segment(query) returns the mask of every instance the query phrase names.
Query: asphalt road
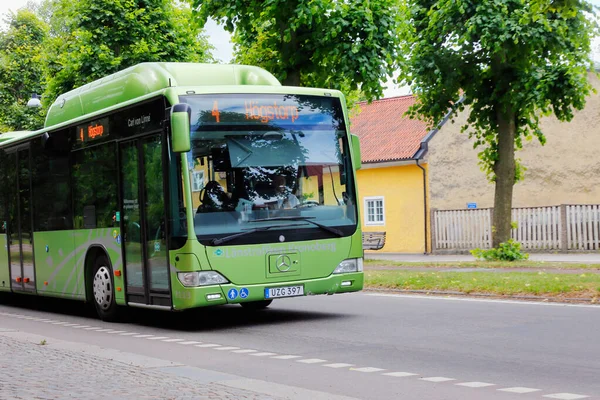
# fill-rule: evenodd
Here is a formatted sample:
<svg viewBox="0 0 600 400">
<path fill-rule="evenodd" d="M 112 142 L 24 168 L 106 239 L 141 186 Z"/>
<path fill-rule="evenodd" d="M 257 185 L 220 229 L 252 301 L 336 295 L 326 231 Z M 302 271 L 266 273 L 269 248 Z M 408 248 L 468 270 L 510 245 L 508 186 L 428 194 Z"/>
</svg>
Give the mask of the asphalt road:
<svg viewBox="0 0 600 400">
<path fill-rule="evenodd" d="M 269 310 L 251 313 L 236 305 L 175 314 L 136 309 L 129 313 L 127 322 L 114 324 L 100 322 L 77 303 L 40 299 L 36 302 L 29 298 L 0 296 L 0 327 L 44 336 L 49 341 L 54 339 L 87 344 L 170 361 L 217 372 L 321 392 L 363 399 L 561 399 L 600 398 L 600 306 L 568 305 L 453 299 L 365 293 L 288 299 L 274 302 Z"/>
</svg>

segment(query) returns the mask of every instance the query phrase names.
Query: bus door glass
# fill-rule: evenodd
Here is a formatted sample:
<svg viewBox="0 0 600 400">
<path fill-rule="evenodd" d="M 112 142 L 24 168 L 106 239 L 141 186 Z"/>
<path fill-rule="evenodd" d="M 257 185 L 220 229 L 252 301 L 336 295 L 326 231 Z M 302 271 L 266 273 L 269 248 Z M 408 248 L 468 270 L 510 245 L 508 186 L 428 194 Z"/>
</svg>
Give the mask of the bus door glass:
<svg viewBox="0 0 600 400">
<path fill-rule="evenodd" d="M 9 213 L 8 222 L 9 252 L 12 289 L 18 291 L 35 291 L 35 275 L 34 266 L 31 197 L 29 148 L 25 148 L 8 155 L 7 171 L 8 179 L 14 189 L 9 199 Z"/>
<path fill-rule="evenodd" d="M 156 135 L 146 138 L 122 143 L 120 147 L 122 192 L 122 216 L 125 252 L 125 263 L 128 297 L 128 301 L 156 305 L 170 306 L 168 263 L 168 257 L 165 228 L 165 219 L 163 151 L 163 139 L 161 135 Z"/>
</svg>

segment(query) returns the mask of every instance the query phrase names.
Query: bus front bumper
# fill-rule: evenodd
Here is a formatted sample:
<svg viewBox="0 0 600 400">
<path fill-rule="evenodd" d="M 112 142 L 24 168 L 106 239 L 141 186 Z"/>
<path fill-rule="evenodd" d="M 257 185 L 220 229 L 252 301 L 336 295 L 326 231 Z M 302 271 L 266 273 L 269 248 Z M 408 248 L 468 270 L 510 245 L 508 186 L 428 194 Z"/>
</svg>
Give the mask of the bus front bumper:
<svg viewBox="0 0 600 400">
<path fill-rule="evenodd" d="M 363 272 L 353 272 L 355 273 L 333 274 L 324 278 L 305 280 L 291 280 L 286 282 L 266 283 L 251 285 L 237 285 L 232 283 L 203 287 L 183 287 L 176 277 L 173 281 L 173 308 L 177 310 L 224 304 L 233 304 L 274 299 L 312 295 L 332 294 L 354 292 L 359 291 L 363 288 L 364 276 Z"/>
</svg>

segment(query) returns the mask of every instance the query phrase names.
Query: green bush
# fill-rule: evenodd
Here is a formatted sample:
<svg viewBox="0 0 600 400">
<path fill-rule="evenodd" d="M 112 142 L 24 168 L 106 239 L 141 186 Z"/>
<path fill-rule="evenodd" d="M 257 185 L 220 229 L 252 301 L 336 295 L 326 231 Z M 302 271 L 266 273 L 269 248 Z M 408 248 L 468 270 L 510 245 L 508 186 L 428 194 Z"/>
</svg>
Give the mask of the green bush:
<svg viewBox="0 0 600 400">
<path fill-rule="evenodd" d="M 500 244 L 498 248 L 494 248 L 486 250 L 480 249 L 479 248 L 471 250 L 471 254 L 478 259 L 490 261 L 515 261 L 528 259 L 529 255 L 521 251 L 521 244 L 510 238 L 508 241 Z"/>
</svg>

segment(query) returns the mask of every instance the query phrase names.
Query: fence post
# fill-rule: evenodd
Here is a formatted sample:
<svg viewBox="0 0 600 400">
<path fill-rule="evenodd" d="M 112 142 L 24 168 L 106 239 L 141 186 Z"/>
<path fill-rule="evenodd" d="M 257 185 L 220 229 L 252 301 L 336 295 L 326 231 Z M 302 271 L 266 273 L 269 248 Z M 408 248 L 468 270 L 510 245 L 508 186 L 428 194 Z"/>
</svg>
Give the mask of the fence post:
<svg viewBox="0 0 600 400">
<path fill-rule="evenodd" d="M 489 224 L 489 245 L 486 247 L 490 250 L 493 246 L 493 239 L 495 235 L 494 230 L 495 230 L 494 225 L 494 208 L 492 207 L 490 208 L 489 209 L 489 219 L 490 217 Z"/>
<path fill-rule="evenodd" d="M 434 208 L 430 208 L 430 246 L 431 244 L 430 251 L 431 255 L 435 252 L 436 248 L 436 232 L 435 215 L 438 209 Z"/>
<path fill-rule="evenodd" d="M 561 234 L 560 248 L 563 252 L 568 250 L 567 229 L 568 229 L 567 222 L 567 206 L 564 204 L 560 204 L 560 236 Z"/>
</svg>

